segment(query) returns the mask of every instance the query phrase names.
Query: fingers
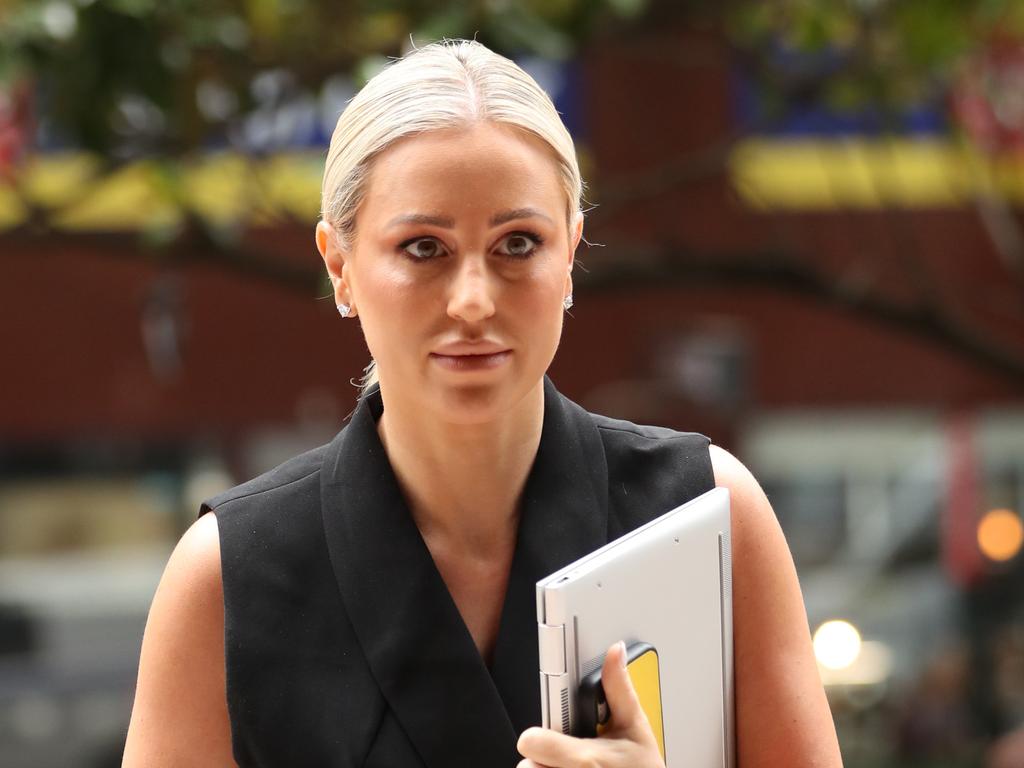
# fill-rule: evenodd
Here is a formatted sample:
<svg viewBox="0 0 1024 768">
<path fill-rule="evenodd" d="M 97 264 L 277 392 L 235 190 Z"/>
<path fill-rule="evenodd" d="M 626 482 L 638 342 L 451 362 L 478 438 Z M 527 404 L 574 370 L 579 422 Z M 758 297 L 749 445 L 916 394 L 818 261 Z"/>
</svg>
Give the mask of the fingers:
<svg viewBox="0 0 1024 768">
<path fill-rule="evenodd" d="M 664 766 L 657 742 L 646 717 L 626 667 L 626 646 L 621 642 L 612 646 L 607 652 L 602 671 L 602 684 L 611 715 L 608 727 L 599 738 L 577 738 L 551 730 L 534 727 L 523 732 L 516 746 L 525 759 L 517 768 L 579 768 L 596 765 L 635 768 L 642 766 Z"/>
<path fill-rule="evenodd" d="M 620 642 L 613 645 L 607 653 L 602 670 L 602 684 L 611 715 L 610 726 L 614 729 L 631 729 L 637 724 L 638 718 L 644 719 L 641 724 L 647 724 L 641 705 L 626 667 L 627 660 L 625 643 Z"/>
<path fill-rule="evenodd" d="M 558 733 L 554 731 L 533 727 L 523 732 L 517 745 L 520 752 L 525 758 L 516 768 L 592 768 L 599 766 L 606 768 L 665 768 L 653 736 L 641 733 L 634 739 L 624 732 L 625 738 L 578 738 Z"/>
<path fill-rule="evenodd" d="M 517 744 L 518 752 L 528 759 L 519 764 L 518 768 L 543 768 L 543 766 L 571 766 L 586 765 L 592 750 L 592 740 L 581 739 L 538 727 L 530 727 L 522 733 Z"/>
</svg>

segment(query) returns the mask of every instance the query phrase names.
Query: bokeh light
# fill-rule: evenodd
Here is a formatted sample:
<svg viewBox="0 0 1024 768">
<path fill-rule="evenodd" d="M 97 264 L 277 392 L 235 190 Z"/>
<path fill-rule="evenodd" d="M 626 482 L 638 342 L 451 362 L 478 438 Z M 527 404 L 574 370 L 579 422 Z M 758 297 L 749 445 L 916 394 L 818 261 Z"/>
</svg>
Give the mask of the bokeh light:
<svg viewBox="0 0 1024 768">
<path fill-rule="evenodd" d="M 813 642 L 815 654 L 819 663 L 826 668 L 836 670 L 848 667 L 856 661 L 861 651 L 861 637 L 859 632 L 850 622 L 843 620 L 831 620 L 822 624 L 814 634 Z"/>
<path fill-rule="evenodd" d="M 1019 516 L 1014 512 L 1008 509 L 994 509 L 984 515 L 978 525 L 977 534 L 979 547 L 984 555 L 991 560 L 998 562 L 1004 562 L 1010 560 L 1019 553 L 1024 542 L 1024 527 Z"/>
</svg>

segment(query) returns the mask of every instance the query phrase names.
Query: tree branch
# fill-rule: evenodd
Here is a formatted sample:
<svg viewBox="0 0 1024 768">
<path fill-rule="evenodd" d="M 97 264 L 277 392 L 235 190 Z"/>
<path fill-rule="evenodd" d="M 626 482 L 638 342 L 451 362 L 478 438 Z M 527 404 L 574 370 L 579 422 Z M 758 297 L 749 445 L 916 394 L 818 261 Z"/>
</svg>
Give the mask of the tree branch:
<svg viewBox="0 0 1024 768">
<path fill-rule="evenodd" d="M 143 245 L 138 234 L 122 232 L 60 232 L 59 236 L 27 226 L 22 226 L 0 233 L 0 253 L 31 252 L 42 258 L 63 254 L 69 250 L 83 251 L 101 257 L 179 266 L 195 265 L 212 267 L 244 280 L 254 281 L 306 296 L 313 296 L 322 286 L 323 274 L 320 269 L 293 264 L 273 254 L 247 245 L 218 242 L 205 231 L 190 226 L 186 232 L 165 246 Z"/>
<path fill-rule="evenodd" d="M 956 355 L 973 364 L 999 375 L 1024 390 L 1024 353 L 995 341 L 983 330 L 960 321 L 936 303 L 929 301 L 903 303 L 874 294 L 860 285 L 818 271 L 789 254 L 769 251 L 709 256 L 690 253 L 678 247 L 667 246 L 654 251 L 623 256 L 614 262 L 592 265 L 590 271 L 576 279 L 581 292 L 674 287 L 724 286 L 754 288 L 787 294 L 811 300 L 822 306 L 911 336 Z"/>
</svg>

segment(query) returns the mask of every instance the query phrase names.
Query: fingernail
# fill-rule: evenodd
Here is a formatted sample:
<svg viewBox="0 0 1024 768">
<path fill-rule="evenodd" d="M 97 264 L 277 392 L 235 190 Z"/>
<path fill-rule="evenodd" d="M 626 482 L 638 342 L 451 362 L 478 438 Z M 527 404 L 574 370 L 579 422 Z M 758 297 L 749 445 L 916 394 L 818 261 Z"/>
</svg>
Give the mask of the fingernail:
<svg viewBox="0 0 1024 768">
<path fill-rule="evenodd" d="M 625 669 L 627 666 L 627 658 L 626 647 L 624 641 L 619 641 L 618 644 L 620 651 L 620 658 L 619 662 L 622 669 Z"/>
</svg>

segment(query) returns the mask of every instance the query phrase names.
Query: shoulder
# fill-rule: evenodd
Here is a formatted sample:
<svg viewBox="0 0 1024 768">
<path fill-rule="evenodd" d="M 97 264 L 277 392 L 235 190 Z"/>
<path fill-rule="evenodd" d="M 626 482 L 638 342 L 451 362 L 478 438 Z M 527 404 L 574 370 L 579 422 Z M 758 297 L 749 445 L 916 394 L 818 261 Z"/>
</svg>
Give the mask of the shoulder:
<svg viewBox="0 0 1024 768">
<path fill-rule="evenodd" d="M 648 441 L 676 441 L 680 440 L 691 441 L 702 444 L 706 447 L 710 442 L 708 438 L 698 433 L 677 431 L 666 427 L 639 424 L 594 413 L 586 412 L 605 440 Z"/>
<path fill-rule="evenodd" d="M 595 450 L 586 452 L 586 458 L 600 486 L 606 488 L 609 518 L 608 529 L 609 536 L 620 535 L 685 502 L 715 487 L 708 450 L 709 438 L 696 433 L 677 431 L 662 427 L 642 425 L 588 412 L 588 423 L 583 432 L 593 434 Z"/>
<path fill-rule="evenodd" d="M 776 528 L 777 520 L 769 502 L 760 485 L 751 472 L 740 460 L 722 447 L 712 444 L 708 446 L 716 487 L 724 487 L 729 490 L 731 504 L 734 509 L 743 512 L 738 520 L 734 518 L 733 522 L 741 525 Z"/>
<path fill-rule="evenodd" d="M 153 600 L 144 634 L 135 698 L 125 749 L 124 765 L 166 766 L 188 764 L 233 765 L 229 718 L 227 709 L 224 655 L 224 621 L 218 524 L 215 514 L 202 515 L 182 536 L 171 554 Z"/>
<path fill-rule="evenodd" d="M 301 492 L 318 483 L 322 463 L 330 444 L 326 444 L 307 451 L 288 460 L 270 470 L 236 486 L 227 489 L 203 502 L 199 511 L 200 516 L 213 509 L 219 509 L 231 503 L 258 496 L 293 492 Z"/>
<path fill-rule="evenodd" d="M 194 521 L 181 537 L 172 552 L 164 577 L 181 578 L 198 586 L 206 587 L 207 591 L 215 593 L 211 598 L 215 597 L 220 590 L 221 564 L 218 517 L 214 514 L 207 514 Z"/>
<path fill-rule="evenodd" d="M 597 414 L 589 413 L 589 417 L 600 435 L 610 469 L 620 466 L 633 467 L 645 467 L 651 472 L 657 474 L 671 473 L 681 468 L 690 475 L 695 471 L 706 479 L 709 488 L 711 486 L 710 465 L 708 449 L 711 441 L 706 436 L 693 432 L 683 432 L 663 427 L 638 424 Z"/>
</svg>

